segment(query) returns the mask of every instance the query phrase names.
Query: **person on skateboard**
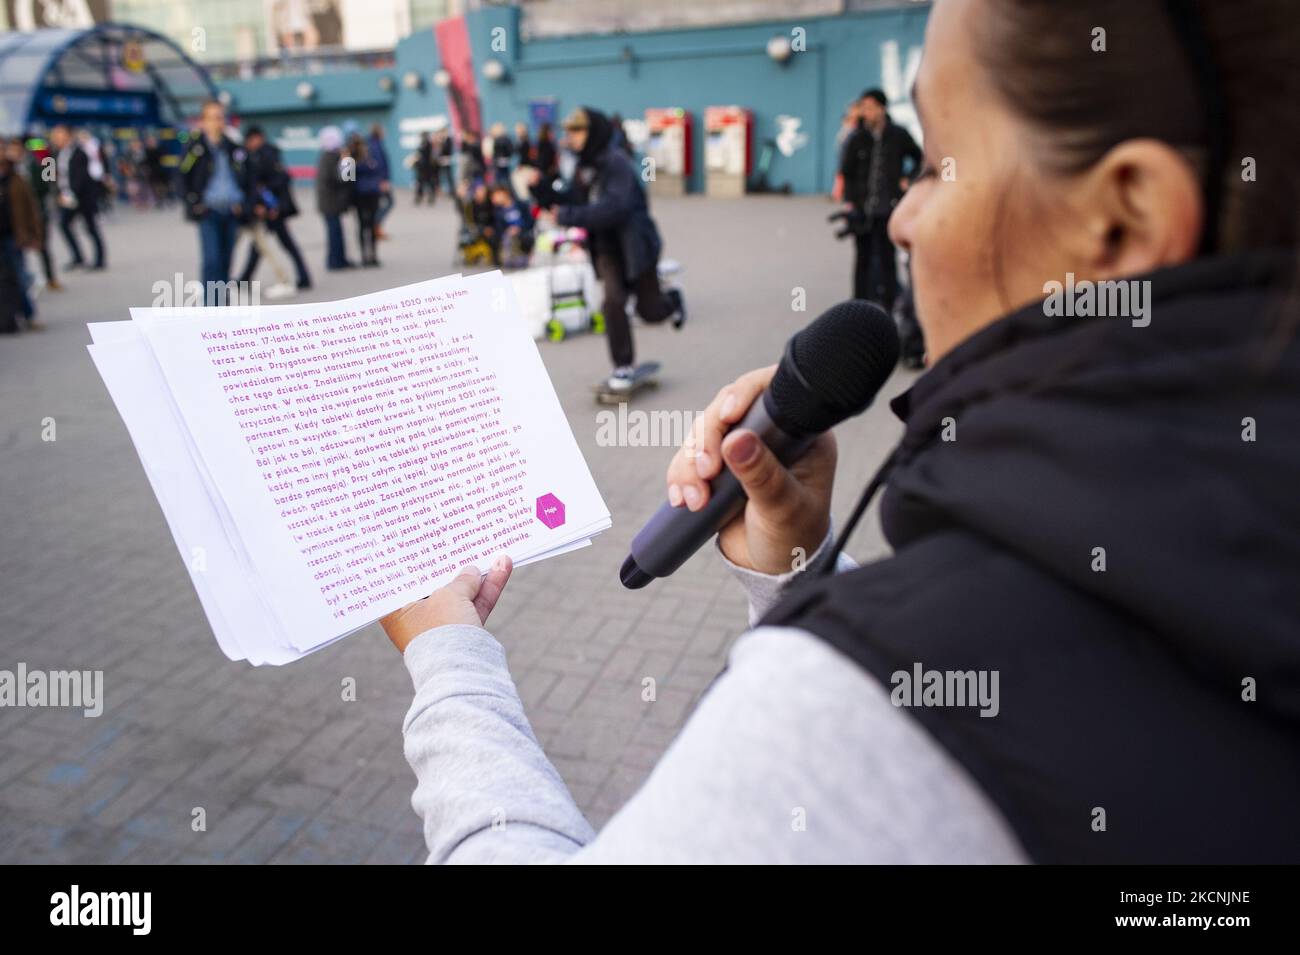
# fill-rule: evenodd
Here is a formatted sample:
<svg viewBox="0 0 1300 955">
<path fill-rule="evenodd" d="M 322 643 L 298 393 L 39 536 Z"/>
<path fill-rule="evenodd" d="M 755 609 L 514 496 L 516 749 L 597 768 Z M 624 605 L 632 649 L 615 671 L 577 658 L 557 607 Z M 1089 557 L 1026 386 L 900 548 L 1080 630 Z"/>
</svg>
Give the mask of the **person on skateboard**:
<svg viewBox="0 0 1300 955">
<path fill-rule="evenodd" d="M 681 289 L 661 290 L 657 269 L 662 243 L 657 229 L 649 214 L 646 193 L 631 160 L 614 140 L 612 122 L 602 113 L 589 107 L 580 107 L 564 119 L 565 147 L 577 156 L 577 166 L 571 181 L 558 190 L 535 169 L 528 175 L 529 188 L 540 207 L 539 226 L 581 227 L 587 231 L 593 265 L 605 291 L 603 309 L 613 370 L 607 382 L 611 392 L 631 392 L 636 380 L 634 340 L 626 308 L 629 292 L 636 295 L 636 311 L 647 322 L 656 323 L 671 319 L 678 330 L 684 324 L 686 313 Z"/>
</svg>

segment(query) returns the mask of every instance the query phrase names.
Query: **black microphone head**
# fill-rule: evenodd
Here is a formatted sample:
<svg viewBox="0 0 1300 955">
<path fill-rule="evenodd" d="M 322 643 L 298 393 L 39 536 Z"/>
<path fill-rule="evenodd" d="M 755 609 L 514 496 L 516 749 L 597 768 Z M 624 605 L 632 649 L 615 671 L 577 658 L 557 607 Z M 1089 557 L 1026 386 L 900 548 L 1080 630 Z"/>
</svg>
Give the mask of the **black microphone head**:
<svg viewBox="0 0 1300 955">
<path fill-rule="evenodd" d="M 900 345 L 893 319 L 876 304 L 854 299 L 835 305 L 791 338 L 767 392 L 767 412 L 782 429 L 791 434 L 818 434 L 865 410 L 897 365 Z"/>
</svg>

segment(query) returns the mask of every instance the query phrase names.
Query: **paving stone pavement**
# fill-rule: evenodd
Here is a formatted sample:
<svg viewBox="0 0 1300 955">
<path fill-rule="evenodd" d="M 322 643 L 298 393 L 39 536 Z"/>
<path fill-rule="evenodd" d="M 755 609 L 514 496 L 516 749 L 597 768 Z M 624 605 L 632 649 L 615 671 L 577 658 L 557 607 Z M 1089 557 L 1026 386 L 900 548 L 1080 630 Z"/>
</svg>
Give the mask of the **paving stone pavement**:
<svg viewBox="0 0 1300 955">
<path fill-rule="evenodd" d="M 64 275 L 65 291 L 42 296 L 43 331 L 0 341 L 0 667 L 103 670 L 106 708 L 99 718 L 84 718 L 79 710 L 0 708 L 0 862 L 331 862 L 408 863 L 425 858 L 420 825 L 409 803 L 414 779 L 402 756 L 400 726 L 412 689 L 399 657 L 375 625 L 291 666 L 255 668 L 226 660 L 217 647 L 123 426 L 86 353 L 86 321 L 126 319 L 128 306 L 150 304 L 155 281 L 197 277 L 197 236 L 176 211 L 140 212 L 120 209 L 106 224 L 110 271 Z M 730 643 L 746 626 L 744 600 L 713 552 L 701 552 L 676 575 L 635 593 L 621 589 L 616 575 L 632 535 L 661 499 L 669 447 L 599 447 L 598 412 L 589 387 L 608 369 L 604 339 L 582 336 L 539 346 L 567 416 L 613 516 L 613 527 L 590 548 L 519 570 L 492 618 L 537 735 L 590 820 L 598 828 L 637 789 L 722 666 Z M 653 203 L 669 255 L 682 261 L 690 314 L 687 328 L 638 327 L 639 357 L 663 361 L 662 386 L 638 397 L 633 409 L 695 412 L 738 373 L 776 360 L 787 337 L 848 292 L 852 248 L 833 240 L 821 197 L 758 197 L 734 200 L 691 198 Z M 310 298 L 325 301 L 452 272 L 454 217 L 448 205 L 414 208 L 405 193 L 389 219 L 381 269 L 324 274 L 324 235 L 319 217 L 306 213 L 293 224 L 318 282 Z M 883 400 L 839 431 L 841 454 L 834 515 L 841 521 L 900 431 Z M 885 545 L 870 520 L 849 548 L 861 560 L 883 553 Z M 913 375 L 896 371 L 881 397 L 904 390 Z M 357 700 L 345 703 L 340 685 L 348 676 L 356 680 Z M 641 702 L 644 678 L 656 680 L 656 702 Z M 792 310 L 796 288 L 806 291 L 806 312 Z M 206 812 L 206 831 L 191 830 L 197 807 Z M 55 421 L 56 440 L 41 440 L 45 418 Z M 61 237 L 54 236 L 56 262 L 67 258 Z"/>
</svg>

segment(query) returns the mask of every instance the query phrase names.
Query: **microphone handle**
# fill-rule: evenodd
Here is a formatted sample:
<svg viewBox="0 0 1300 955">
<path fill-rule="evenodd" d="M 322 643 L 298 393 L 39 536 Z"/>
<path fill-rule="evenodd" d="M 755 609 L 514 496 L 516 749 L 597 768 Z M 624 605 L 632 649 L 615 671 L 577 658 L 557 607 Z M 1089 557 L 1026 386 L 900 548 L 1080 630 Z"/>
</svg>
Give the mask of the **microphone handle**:
<svg viewBox="0 0 1300 955">
<path fill-rule="evenodd" d="M 665 577 L 670 575 L 741 511 L 746 501 L 746 495 L 739 481 L 724 465 L 719 474 L 710 484 L 710 498 L 698 512 L 664 503 L 633 539 L 630 552 L 636 567 L 648 577 Z M 794 436 L 776 424 L 767 406 L 770 400 L 769 393 L 764 391 L 761 400 L 754 402 L 744 419 L 728 430 L 741 429 L 752 430 L 786 467 L 803 455 L 816 439 L 816 435 Z"/>
</svg>

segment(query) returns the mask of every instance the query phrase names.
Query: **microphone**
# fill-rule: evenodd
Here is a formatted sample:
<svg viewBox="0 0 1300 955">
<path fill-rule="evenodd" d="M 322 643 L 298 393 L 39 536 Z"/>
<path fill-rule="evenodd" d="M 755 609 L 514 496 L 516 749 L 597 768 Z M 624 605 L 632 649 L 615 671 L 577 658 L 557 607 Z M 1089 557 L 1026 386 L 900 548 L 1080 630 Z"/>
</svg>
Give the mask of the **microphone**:
<svg viewBox="0 0 1300 955">
<path fill-rule="evenodd" d="M 755 401 L 742 421 L 732 427 L 754 431 L 786 467 L 803 455 L 821 433 L 867 408 L 898 362 L 899 342 L 893 319 L 877 305 L 861 300 L 849 300 L 832 307 L 790 339 L 774 376 L 759 400 Z M 628 589 L 641 589 L 653 579 L 670 575 L 740 512 L 747 499 L 740 482 L 725 466 L 710 485 L 710 499 L 698 512 L 664 503 L 636 535 L 620 572 L 621 583 Z"/>
</svg>

